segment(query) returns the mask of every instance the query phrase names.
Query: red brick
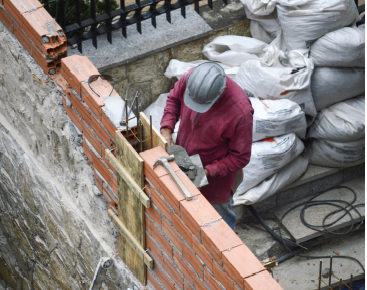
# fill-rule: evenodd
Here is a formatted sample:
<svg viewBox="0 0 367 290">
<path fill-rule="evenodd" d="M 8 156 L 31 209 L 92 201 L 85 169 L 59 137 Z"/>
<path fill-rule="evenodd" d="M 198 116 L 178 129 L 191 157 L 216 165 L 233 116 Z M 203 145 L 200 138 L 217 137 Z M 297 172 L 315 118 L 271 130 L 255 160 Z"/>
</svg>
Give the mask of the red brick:
<svg viewBox="0 0 367 290">
<path fill-rule="evenodd" d="M 81 116 L 84 121 L 89 125 L 91 124 L 91 114 L 85 106 L 73 93 L 69 93 L 69 97 L 71 101 L 72 105 Z"/>
<path fill-rule="evenodd" d="M 185 244 L 183 244 L 183 256 L 190 264 L 195 270 L 200 277 L 203 278 L 203 266 L 192 250 L 188 248 L 189 247 Z"/>
<path fill-rule="evenodd" d="M 235 247 L 244 244 L 241 240 L 236 234 L 228 225 L 224 220 L 220 220 L 220 221 L 209 226 L 202 227 L 201 232 L 202 240 L 205 247 L 213 256 L 219 264 L 223 265 L 222 262 L 222 252 L 230 248 L 234 248 Z"/>
<path fill-rule="evenodd" d="M 93 155 L 94 155 L 92 151 L 88 146 L 84 140 L 83 145 L 83 149 L 84 153 L 87 157 L 90 162 L 93 163 Z"/>
<path fill-rule="evenodd" d="M 194 279 L 194 288 L 197 290 L 207 290 L 206 286 L 203 283 L 200 279 L 199 280 L 195 274 Z"/>
<path fill-rule="evenodd" d="M 101 178 L 100 178 L 96 172 L 94 172 L 95 182 L 95 184 L 102 194 L 103 190 L 103 182 Z"/>
<path fill-rule="evenodd" d="M 168 274 L 170 278 L 174 280 L 176 285 L 179 289 L 183 289 L 183 278 L 179 272 L 172 263 L 166 256 L 163 256 L 163 263 L 162 265 Z"/>
<path fill-rule="evenodd" d="M 198 194 L 198 196 L 189 201 L 185 200 L 181 201 L 180 206 L 180 216 L 182 219 L 196 236 L 200 239 L 200 227 L 211 222 L 216 221 L 221 219 L 220 215 L 217 212 L 207 200 L 204 196 Z"/>
<path fill-rule="evenodd" d="M 175 265 L 178 267 L 183 274 L 184 278 L 188 280 L 192 285 L 194 281 L 193 279 L 195 275 L 194 271 L 192 270 L 184 260 L 180 254 L 175 250 L 174 251 L 174 257 L 173 257 Z"/>
<path fill-rule="evenodd" d="M 28 52 L 31 56 L 32 54 L 32 46 L 33 46 L 31 41 L 24 33 L 20 27 L 16 24 L 14 24 L 14 34 L 15 36 L 23 46 Z"/>
<path fill-rule="evenodd" d="M 11 11 L 13 11 L 11 13 L 14 19 L 21 25 L 22 25 L 21 14 L 22 14 L 32 9 L 36 9 L 42 7 L 41 3 L 36 0 L 5 0 L 4 6 L 6 10 Z"/>
<path fill-rule="evenodd" d="M 118 187 L 117 178 L 113 177 L 112 184 L 112 189 L 117 196 L 118 194 Z"/>
<path fill-rule="evenodd" d="M 112 207 L 118 212 L 118 200 L 111 194 L 110 194 L 108 190 L 104 187 L 103 189 L 103 193 L 102 194 L 104 198 L 111 206 Z"/>
<path fill-rule="evenodd" d="M 161 183 L 160 192 L 173 208 L 177 212 L 179 212 L 179 206 L 181 201 L 186 200 L 183 194 L 170 175 L 165 175 L 160 178 Z M 200 191 L 196 187 L 186 175 L 182 170 L 176 172 L 178 178 L 182 181 L 193 197 L 201 195 Z"/>
<path fill-rule="evenodd" d="M 148 207 L 150 208 L 145 208 L 146 215 L 147 213 L 155 223 L 161 228 L 161 216 L 153 206 Z"/>
<path fill-rule="evenodd" d="M 101 144 L 102 158 L 103 160 L 107 165 L 112 172 L 114 172 L 114 173 L 117 177 L 117 173 L 118 174 L 116 169 L 109 163 L 105 156 L 105 148 L 106 150 L 105 146 L 100 143 Z"/>
<path fill-rule="evenodd" d="M 84 136 L 90 143 L 99 155 L 102 156 L 102 152 L 101 143 L 96 136 L 92 133 L 91 129 L 89 129 L 87 125 L 83 122 L 82 126 L 83 128 L 83 130 L 82 131 Z"/>
<path fill-rule="evenodd" d="M 111 141 L 110 137 L 103 125 L 93 116 L 91 116 L 91 127 L 93 130 L 99 137 L 108 149 L 110 149 Z"/>
<path fill-rule="evenodd" d="M 146 247 L 149 251 L 149 253 L 153 256 L 154 262 L 154 264 L 155 266 L 157 261 L 159 264 L 163 264 L 163 257 L 162 253 L 153 241 L 151 237 L 148 235 L 146 235 Z"/>
<path fill-rule="evenodd" d="M 95 99 L 89 95 L 89 93 L 86 88 L 87 86 L 89 89 L 88 84 L 87 84 L 83 82 L 80 85 L 81 91 L 81 93 L 79 89 L 78 92 L 83 100 L 89 107 L 97 117 L 100 120 L 102 120 L 102 112 L 101 114 L 102 109 L 101 108 L 103 104 L 100 105 L 96 103 Z"/>
<path fill-rule="evenodd" d="M 42 37 L 47 35 L 48 38 L 55 37 L 59 40 L 59 45 L 61 45 L 67 40 L 59 37 L 57 31 L 62 31 L 61 27 L 57 23 L 46 10 L 42 6 L 42 8 L 28 12 L 22 14 L 21 18 L 23 23 L 22 27 L 24 31 L 32 40 L 39 49 L 42 50 L 42 42 L 41 44 Z M 56 32 L 50 35 L 50 33 L 51 30 Z"/>
<path fill-rule="evenodd" d="M 149 287 L 150 285 L 153 289 L 158 290 L 163 290 L 163 289 L 157 281 L 155 277 L 151 274 L 151 271 L 147 271 L 147 283 Z"/>
<path fill-rule="evenodd" d="M 165 251 L 168 256 L 172 259 L 173 254 L 172 251 L 172 246 L 153 224 L 152 224 L 150 220 L 146 217 L 145 219 L 146 223 L 146 229 L 160 247 Z"/>
<path fill-rule="evenodd" d="M 11 32 L 13 33 L 13 29 L 12 20 L 10 16 L 8 15 L 4 9 L 0 8 L 0 19 Z"/>
<path fill-rule="evenodd" d="M 178 215 L 172 212 L 171 213 L 171 222 L 174 227 L 180 234 L 187 243 L 191 246 L 192 246 L 192 233 L 187 226 L 186 226 Z"/>
<path fill-rule="evenodd" d="M 115 138 L 117 129 L 111 122 L 102 109 L 102 123 L 107 130 L 111 135 L 114 139 Z"/>
<path fill-rule="evenodd" d="M 245 288 L 243 289 L 250 290 L 269 290 L 267 289 L 276 290 L 282 290 L 283 288 L 279 285 L 277 281 L 272 278 L 268 271 L 265 270 L 247 278 L 244 281 Z"/>
<path fill-rule="evenodd" d="M 82 121 L 73 108 L 71 108 L 66 105 L 66 101 L 65 96 L 63 96 L 64 108 L 66 112 L 70 118 L 77 127 L 82 133 L 83 130 Z"/>
<path fill-rule="evenodd" d="M 174 289 L 175 285 L 168 277 L 163 271 L 159 265 L 156 265 L 155 270 L 155 274 L 162 283 L 167 289 Z"/>
<path fill-rule="evenodd" d="M 213 261 L 213 273 L 215 278 L 224 286 L 226 290 L 233 290 L 234 288 L 234 284 L 229 277 L 224 271 L 217 263 Z"/>
<path fill-rule="evenodd" d="M 90 99 L 91 104 L 96 107 L 96 109 L 100 108 L 100 107 L 104 106 L 104 102 L 110 93 L 112 89 L 112 87 L 109 83 L 108 81 L 103 80 L 99 77 L 97 80 L 89 84 L 86 82 L 82 82 L 81 85 L 82 93 L 85 97 Z M 112 96 L 118 96 L 118 95 L 115 90 L 114 90 L 111 95 Z M 95 92 L 92 91 L 90 87 L 92 87 Z"/>
<path fill-rule="evenodd" d="M 107 165 L 102 162 L 93 152 L 93 164 L 94 168 L 98 171 L 109 185 L 112 186 L 112 173 L 108 170 Z"/>
<path fill-rule="evenodd" d="M 162 220 L 162 228 L 163 232 L 167 235 L 171 242 L 172 243 L 182 252 L 182 247 L 183 243 L 179 236 L 178 235 L 163 217 Z"/>
<path fill-rule="evenodd" d="M 194 251 L 200 258 L 209 269 L 211 271 L 213 271 L 213 259 L 210 255 L 208 251 L 206 249 L 198 240 L 195 235 L 192 235 L 192 247 Z"/>
<path fill-rule="evenodd" d="M 241 245 L 226 251 L 222 252 L 223 262 L 223 266 L 225 270 L 229 275 L 238 285 L 238 286 L 243 287 L 243 280 L 248 277 L 253 275 L 255 273 L 264 270 L 265 268 L 252 252 L 243 244 Z"/>
<path fill-rule="evenodd" d="M 223 290 L 218 282 L 219 281 L 215 279 L 209 271 L 205 268 L 204 271 L 204 279 L 205 283 L 209 286 L 210 289 L 215 290 Z"/>
<path fill-rule="evenodd" d="M 54 61 L 47 61 L 39 49 L 33 44 L 32 51 L 32 55 L 34 59 L 37 63 L 43 70 L 46 74 L 49 74 L 49 70 L 52 68 L 56 68 L 55 67 Z"/>
<path fill-rule="evenodd" d="M 187 290 L 194 290 L 193 286 L 191 285 L 190 284 L 187 280 L 184 280 L 184 289 Z"/>
<path fill-rule="evenodd" d="M 162 212 L 164 216 L 169 217 L 170 217 L 170 212 L 171 212 L 169 208 L 164 201 L 160 195 L 156 192 L 152 186 L 150 186 L 149 189 L 151 193 L 151 200 L 154 205 Z"/>
</svg>

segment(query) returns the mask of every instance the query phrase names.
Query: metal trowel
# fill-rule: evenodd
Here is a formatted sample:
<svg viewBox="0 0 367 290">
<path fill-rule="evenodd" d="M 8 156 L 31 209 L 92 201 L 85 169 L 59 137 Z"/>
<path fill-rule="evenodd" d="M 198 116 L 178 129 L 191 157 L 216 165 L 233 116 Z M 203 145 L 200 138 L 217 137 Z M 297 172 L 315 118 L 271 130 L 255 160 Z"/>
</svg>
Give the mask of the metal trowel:
<svg viewBox="0 0 367 290">
<path fill-rule="evenodd" d="M 208 181 L 205 173 L 204 168 L 201 161 L 199 154 L 197 154 L 189 157 L 192 162 L 197 168 L 197 174 L 194 180 L 192 180 L 192 181 L 197 188 L 203 187 L 204 186 L 208 184 Z"/>
<path fill-rule="evenodd" d="M 208 183 L 203 166 L 201 162 L 200 156 L 197 154 L 190 157 L 182 146 L 178 145 L 173 145 L 168 147 L 167 151 L 170 155 L 174 155 L 176 163 L 180 168 L 189 178 L 195 185 L 195 186 L 199 188 L 208 184 Z"/>
</svg>

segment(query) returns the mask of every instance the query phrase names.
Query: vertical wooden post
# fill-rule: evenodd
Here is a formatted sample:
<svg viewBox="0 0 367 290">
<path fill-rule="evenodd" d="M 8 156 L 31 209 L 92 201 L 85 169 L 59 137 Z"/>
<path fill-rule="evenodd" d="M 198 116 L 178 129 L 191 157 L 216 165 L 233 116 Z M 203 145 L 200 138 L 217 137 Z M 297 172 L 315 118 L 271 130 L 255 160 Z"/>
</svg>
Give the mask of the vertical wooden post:
<svg viewBox="0 0 367 290">
<path fill-rule="evenodd" d="M 132 236 L 139 242 L 141 246 L 145 249 L 145 215 L 143 206 L 140 200 L 133 192 L 122 177 L 118 174 L 118 189 L 119 205 L 118 216 Z M 117 159 L 130 175 L 137 184 L 142 188 L 144 184 L 143 160 L 134 149 L 122 135 L 119 131 L 116 131 L 116 141 Z M 143 285 L 146 285 L 147 281 L 146 274 L 147 270 L 144 262 L 126 240 L 122 234 L 119 234 L 119 255 Z"/>
<path fill-rule="evenodd" d="M 143 138 L 144 142 L 143 143 L 143 151 L 149 149 L 151 149 L 150 122 L 149 118 L 142 112 L 140 112 L 140 119 L 143 126 Z M 156 128 L 153 127 L 152 133 L 153 143 L 153 148 L 158 146 L 162 146 L 166 151 L 167 149 L 167 142 Z"/>
</svg>

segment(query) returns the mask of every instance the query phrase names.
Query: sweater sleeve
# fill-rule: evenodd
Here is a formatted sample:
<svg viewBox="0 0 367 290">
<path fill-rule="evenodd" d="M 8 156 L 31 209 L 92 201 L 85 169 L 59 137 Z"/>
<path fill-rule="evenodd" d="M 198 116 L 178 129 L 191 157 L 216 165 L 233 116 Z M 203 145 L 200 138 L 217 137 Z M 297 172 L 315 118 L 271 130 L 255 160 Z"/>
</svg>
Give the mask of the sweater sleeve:
<svg viewBox="0 0 367 290">
<path fill-rule="evenodd" d="M 181 108 L 181 104 L 182 103 L 187 81 L 188 73 L 187 73 L 179 79 L 175 84 L 168 97 L 161 122 L 161 128 L 169 128 L 173 132 L 176 124 L 180 115 Z"/>
<path fill-rule="evenodd" d="M 229 150 L 227 155 L 223 158 L 219 160 L 216 160 L 209 164 L 205 167 L 207 169 L 209 177 L 222 177 L 226 176 L 230 172 L 235 172 L 245 167 L 249 163 L 251 155 L 253 120 L 252 116 L 253 110 L 249 112 L 249 116 L 243 120 L 243 119 L 237 124 L 235 132 L 229 143 Z"/>
</svg>

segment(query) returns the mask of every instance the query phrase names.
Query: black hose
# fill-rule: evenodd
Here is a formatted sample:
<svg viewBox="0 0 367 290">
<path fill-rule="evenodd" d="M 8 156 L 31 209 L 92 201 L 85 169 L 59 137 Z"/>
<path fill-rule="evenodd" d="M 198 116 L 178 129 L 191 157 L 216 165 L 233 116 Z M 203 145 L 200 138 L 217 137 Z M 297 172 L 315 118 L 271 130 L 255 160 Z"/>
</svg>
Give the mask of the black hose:
<svg viewBox="0 0 367 290">
<path fill-rule="evenodd" d="M 355 228 L 354 225 L 358 222 L 351 216 L 351 211 L 355 211 L 361 220 L 362 217 L 357 208 L 365 205 L 364 203 L 353 205 L 357 198 L 357 195 L 353 189 L 345 186 L 339 186 L 321 192 L 308 200 L 292 207 L 283 215 L 278 224 L 279 228 L 279 235 L 276 234 L 265 222 L 251 205 L 246 206 L 251 212 L 274 239 L 285 246 L 289 253 L 279 258 L 278 263 L 284 262 L 285 260 L 297 255 L 297 256 L 307 258 L 313 259 L 330 258 L 330 256 L 312 256 L 300 255 L 299 253 L 305 250 L 305 248 L 312 246 L 316 243 L 317 239 L 310 240 L 299 244 L 299 246 L 284 239 L 282 236 L 281 228 L 283 219 L 293 210 L 301 206 L 305 206 L 301 209 L 300 218 L 303 224 L 307 227 L 319 232 L 328 233 L 334 235 L 341 235 L 351 233 L 357 231 L 364 222 L 363 219 Z M 322 223 L 322 225 L 312 225 L 306 222 L 304 215 L 307 208 L 319 205 L 325 205 L 325 204 L 340 208 L 324 216 Z M 353 193 L 354 197 L 352 202 L 348 202 L 341 200 L 313 200 L 317 197 L 331 190 L 340 188 L 348 189 Z M 326 228 L 331 226 L 346 216 L 347 214 L 352 221 L 352 223 L 349 229 L 343 233 L 330 231 L 330 230 Z M 330 223 L 326 224 L 325 223 L 328 217 L 343 211 L 345 212 L 338 219 Z M 342 258 L 354 260 L 360 265 L 364 272 L 364 267 L 358 259 L 348 256 L 343 256 L 337 255 L 332 258 Z M 341 202 L 347 205 L 344 207 L 334 202 L 340 203 Z"/>
</svg>

